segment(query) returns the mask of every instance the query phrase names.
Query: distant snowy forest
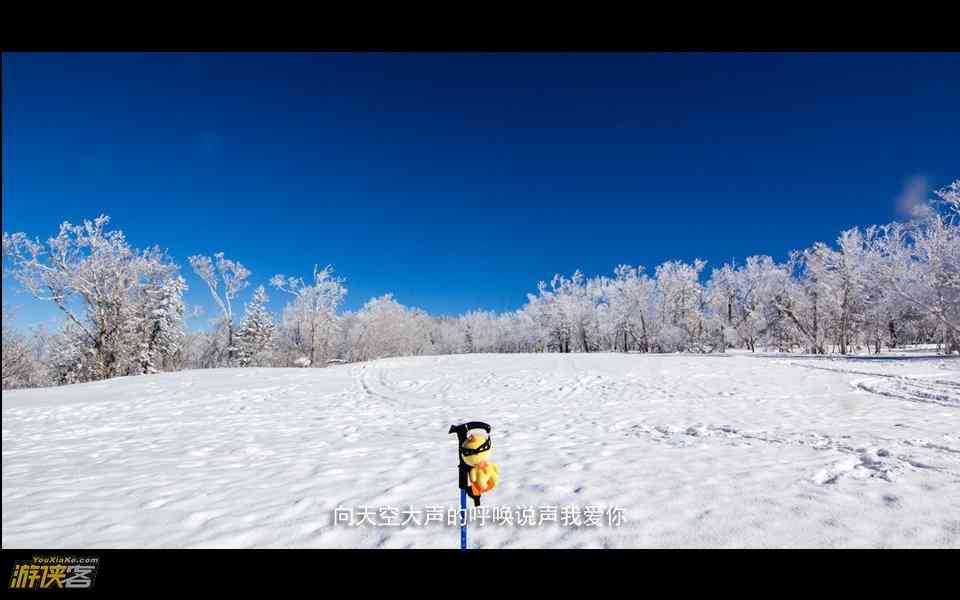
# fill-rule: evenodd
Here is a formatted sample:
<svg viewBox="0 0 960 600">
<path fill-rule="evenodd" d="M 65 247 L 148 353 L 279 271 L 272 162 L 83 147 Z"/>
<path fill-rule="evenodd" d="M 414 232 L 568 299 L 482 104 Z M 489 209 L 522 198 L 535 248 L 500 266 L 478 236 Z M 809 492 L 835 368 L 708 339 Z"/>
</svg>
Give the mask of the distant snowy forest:
<svg viewBox="0 0 960 600">
<path fill-rule="evenodd" d="M 751 256 L 741 263 L 723 265 L 706 274 L 704 260 L 664 262 L 651 272 L 639 266 L 620 265 L 608 276 L 560 275 L 540 284 L 521 309 L 503 313 L 477 310 L 455 317 L 437 316 L 400 304 L 390 294 L 371 299 L 357 312 L 341 310 L 348 289 L 332 267 L 318 268 L 307 278 L 277 274 L 250 292 L 252 272 L 223 254 L 189 256 L 189 268 L 206 284 L 219 312 L 214 326 L 203 332 L 187 332 L 183 294 L 187 287 L 179 265 L 157 246 L 142 251 L 131 247 L 120 230 L 110 230 L 106 215 L 79 225 L 63 223 L 58 234 L 43 243 L 22 233 L 3 233 L 3 271 L 36 299 L 54 303 L 65 317 L 57 332 L 38 327 L 24 332 L 10 326 L 7 300 L 3 304 L 2 388 L 57 385 L 156 372 L 219 367 L 276 366 L 322 367 L 332 363 L 408 355 L 490 352 L 723 352 L 730 348 L 816 353 L 873 353 L 914 343 L 936 344 L 940 353 L 960 353 L 960 179 L 917 208 L 908 221 L 842 231 L 833 245 L 817 243 L 779 263 L 768 256 Z M 289 299 L 280 315 L 267 310 L 268 291 Z M 241 294 L 248 298 L 240 311 Z"/>
</svg>

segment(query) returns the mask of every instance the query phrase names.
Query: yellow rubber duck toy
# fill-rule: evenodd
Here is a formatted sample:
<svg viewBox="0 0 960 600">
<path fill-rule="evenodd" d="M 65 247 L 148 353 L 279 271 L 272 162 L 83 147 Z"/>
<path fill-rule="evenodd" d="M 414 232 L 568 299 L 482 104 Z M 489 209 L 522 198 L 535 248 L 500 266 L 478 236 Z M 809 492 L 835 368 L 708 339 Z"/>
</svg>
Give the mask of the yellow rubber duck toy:
<svg viewBox="0 0 960 600">
<path fill-rule="evenodd" d="M 493 490 L 499 478 L 499 467 L 494 463 L 489 461 L 491 450 L 488 436 L 481 434 L 470 434 L 463 443 L 461 454 L 464 462 L 471 467 L 469 474 L 469 480 L 471 484 L 471 490 L 474 496 L 479 496 L 483 493 Z"/>
</svg>

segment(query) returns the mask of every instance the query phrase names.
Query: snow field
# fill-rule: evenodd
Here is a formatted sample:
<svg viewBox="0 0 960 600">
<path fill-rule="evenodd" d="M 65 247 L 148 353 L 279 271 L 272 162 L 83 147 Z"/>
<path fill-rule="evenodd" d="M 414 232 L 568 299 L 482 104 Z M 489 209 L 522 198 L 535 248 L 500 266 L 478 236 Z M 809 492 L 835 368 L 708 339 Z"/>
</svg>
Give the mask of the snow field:
<svg viewBox="0 0 960 600">
<path fill-rule="evenodd" d="M 726 356 L 599 354 L 489 354 L 396 358 L 317 369 L 223 369 L 140 376 L 55 388 L 18 390 L 3 393 L 3 547 L 231 547 L 450 548 L 458 545 L 457 529 L 437 524 L 396 528 L 333 525 L 334 508 L 457 506 L 455 437 L 446 433 L 452 423 L 481 419 L 493 424 L 493 459 L 501 466 L 502 484 L 483 500 L 488 507 L 590 505 L 623 508 L 625 521 L 621 527 L 471 526 L 472 548 L 613 547 L 960 547 L 960 360 L 943 358 L 833 359 L 735 353 Z"/>
</svg>

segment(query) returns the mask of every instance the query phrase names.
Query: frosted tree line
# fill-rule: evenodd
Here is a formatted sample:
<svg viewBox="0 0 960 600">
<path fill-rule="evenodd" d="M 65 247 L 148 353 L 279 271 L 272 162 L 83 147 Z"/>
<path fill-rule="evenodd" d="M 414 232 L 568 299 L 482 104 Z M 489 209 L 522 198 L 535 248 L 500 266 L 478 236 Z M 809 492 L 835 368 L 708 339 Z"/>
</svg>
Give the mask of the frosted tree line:
<svg viewBox="0 0 960 600">
<path fill-rule="evenodd" d="M 64 314 L 64 325 L 60 330 L 32 343 L 45 346 L 38 364 L 31 364 L 30 371 L 44 371 L 50 383 L 61 384 L 97 380 L 118 376 L 151 373 L 178 368 L 184 340 L 182 295 L 187 286 L 177 267 L 157 246 L 140 251 L 130 247 L 121 231 L 106 231 L 109 218 L 102 216 L 79 225 L 63 223 L 58 234 L 43 244 L 20 233 L 3 236 L 4 262 L 10 261 L 10 274 L 35 298 L 51 302 Z M 3 330 L 3 385 L 10 388 L 25 379 L 8 373 L 8 357 L 23 356 L 27 342 L 16 335 L 9 335 L 6 323 Z"/>
<path fill-rule="evenodd" d="M 731 348 L 819 354 L 876 353 L 914 343 L 936 344 L 939 353 L 960 354 L 960 179 L 919 207 L 909 221 L 842 231 L 833 244 L 817 243 L 778 262 L 768 256 L 754 256 L 709 270 L 703 260 L 666 262 L 649 271 L 641 266 L 619 265 L 608 275 L 587 277 L 579 271 L 540 283 L 521 309 L 507 312 L 471 311 L 457 317 L 435 316 L 400 303 L 389 294 L 371 299 L 358 311 L 341 310 L 348 288 L 332 267 L 314 268 L 311 279 L 277 274 L 255 290 L 238 315 L 240 295 L 250 286 L 251 270 L 221 254 L 189 256 L 190 269 L 208 289 L 218 312 L 208 329 L 187 332 L 183 294 L 188 287 L 178 265 L 157 246 L 141 250 L 130 247 L 121 231 L 109 229 L 106 215 L 79 225 L 63 223 L 58 234 L 43 243 L 21 233 L 3 234 L 4 273 L 35 298 L 53 303 L 64 315 L 62 328 L 52 332 L 39 327 L 25 333 L 8 326 L 11 309 L 3 300 L 3 388 L 64 384 L 183 369 L 229 367 L 314 367 L 393 356 L 489 352 L 724 352 Z M 268 311 L 269 292 L 287 300 L 279 315 Z"/>
</svg>

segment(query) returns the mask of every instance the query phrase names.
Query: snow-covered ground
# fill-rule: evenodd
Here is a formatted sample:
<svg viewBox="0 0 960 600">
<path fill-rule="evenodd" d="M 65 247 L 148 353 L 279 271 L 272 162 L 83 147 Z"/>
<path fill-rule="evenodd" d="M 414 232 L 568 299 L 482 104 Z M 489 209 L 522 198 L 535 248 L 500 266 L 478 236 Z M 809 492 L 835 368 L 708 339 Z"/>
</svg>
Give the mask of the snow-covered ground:
<svg viewBox="0 0 960 600">
<path fill-rule="evenodd" d="M 839 359 L 741 353 L 720 356 L 613 354 L 471 355 L 398 358 L 319 369 L 252 369 L 189 371 L 46 389 L 2 393 L 2 547 L 456 547 L 457 529 L 440 524 L 379 527 L 333 524 L 333 509 L 453 507 L 457 504 L 455 438 L 446 432 L 452 423 L 483 419 L 493 424 L 493 458 L 501 466 L 502 484 L 483 501 L 491 507 L 619 507 L 626 522 L 595 527 L 475 525 L 470 528 L 471 547 L 960 547 L 960 360 L 931 357 Z"/>
</svg>

